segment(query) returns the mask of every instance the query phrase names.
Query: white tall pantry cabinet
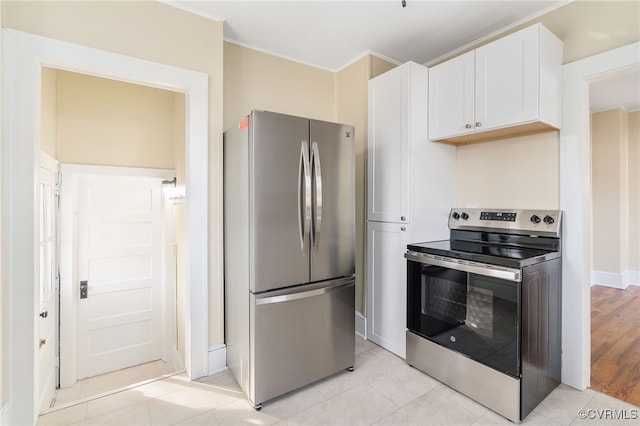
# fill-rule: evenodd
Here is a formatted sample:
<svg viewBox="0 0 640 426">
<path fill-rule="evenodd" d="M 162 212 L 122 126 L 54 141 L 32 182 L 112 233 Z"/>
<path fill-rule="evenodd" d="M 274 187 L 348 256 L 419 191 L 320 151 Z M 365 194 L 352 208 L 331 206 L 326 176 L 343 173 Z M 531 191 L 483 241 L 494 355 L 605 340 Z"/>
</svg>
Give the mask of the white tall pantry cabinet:
<svg viewBox="0 0 640 426">
<path fill-rule="evenodd" d="M 455 200 L 455 176 L 456 154 L 455 147 L 427 141 L 428 68 L 409 61 L 369 81 L 368 140 L 368 219 L 367 242 L 367 338 L 401 357 L 405 357 L 406 305 L 406 263 L 404 256 L 407 243 L 448 239 L 447 218 Z"/>
</svg>

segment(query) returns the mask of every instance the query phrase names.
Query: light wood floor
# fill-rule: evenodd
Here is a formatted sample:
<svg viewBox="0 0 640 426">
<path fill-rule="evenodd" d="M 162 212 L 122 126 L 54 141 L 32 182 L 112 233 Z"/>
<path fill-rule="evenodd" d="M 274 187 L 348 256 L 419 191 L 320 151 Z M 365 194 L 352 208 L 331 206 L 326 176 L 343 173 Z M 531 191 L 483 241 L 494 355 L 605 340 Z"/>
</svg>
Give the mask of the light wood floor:
<svg viewBox="0 0 640 426">
<path fill-rule="evenodd" d="M 636 405 L 640 407 L 640 286 L 631 286 L 624 290 L 595 285 L 591 289 L 591 388 L 595 390 Z"/>
</svg>

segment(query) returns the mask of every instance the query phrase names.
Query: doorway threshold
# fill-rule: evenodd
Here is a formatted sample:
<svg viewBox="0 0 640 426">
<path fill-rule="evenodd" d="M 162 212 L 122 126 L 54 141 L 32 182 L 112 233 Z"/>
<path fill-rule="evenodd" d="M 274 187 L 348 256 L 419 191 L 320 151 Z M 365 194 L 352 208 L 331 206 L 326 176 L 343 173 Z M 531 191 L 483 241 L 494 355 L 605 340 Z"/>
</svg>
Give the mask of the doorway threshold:
<svg viewBox="0 0 640 426">
<path fill-rule="evenodd" d="M 171 363 L 167 363 L 161 360 L 155 361 L 84 379 L 77 381 L 73 386 L 56 390 L 50 407 L 38 415 L 43 415 L 81 404 L 138 387 L 184 373 L 184 369 L 176 370 Z"/>
</svg>

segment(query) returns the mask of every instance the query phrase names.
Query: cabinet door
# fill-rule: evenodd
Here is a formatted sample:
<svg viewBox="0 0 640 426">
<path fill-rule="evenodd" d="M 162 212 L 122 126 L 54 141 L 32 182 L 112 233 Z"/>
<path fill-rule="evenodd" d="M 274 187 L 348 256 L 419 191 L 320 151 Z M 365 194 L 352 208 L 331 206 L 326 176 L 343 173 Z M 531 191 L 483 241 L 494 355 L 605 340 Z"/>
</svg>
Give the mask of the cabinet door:
<svg viewBox="0 0 640 426">
<path fill-rule="evenodd" d="M 408 225 L 390 223 L 368 222 L 367 284 L 367 338 L 399 356 L 405 359 L 406 341 L 405 337 L 406 323 L 406 262 L 404 258 L 409 232 Z"/>
<path fill-rule="evenodd" d="M 470 133 L 474 131 L 474 59 L 475 53 L 472 51 L 433 67 L 429 69 L 429 139 L 434 140 Z"/>
<path fill-rule="evenodd" d="M 368 220 L 395 222 L 409 222 L 409 202 L 408 198 L 409 178 L 409 121 L 408 117 L 409 101 L 409 68 L 406 63 L 369 81 L 368 165 Z"/>
<path fill-rule="evenodd" d="M 476 89 L 475 131 L 481 131 L 536 120 L 538 116 L 538 73 L 539 65 L 538 54 L 539 46 L 538 27 L 534 26 L 476 49 Z"/>
</svg>

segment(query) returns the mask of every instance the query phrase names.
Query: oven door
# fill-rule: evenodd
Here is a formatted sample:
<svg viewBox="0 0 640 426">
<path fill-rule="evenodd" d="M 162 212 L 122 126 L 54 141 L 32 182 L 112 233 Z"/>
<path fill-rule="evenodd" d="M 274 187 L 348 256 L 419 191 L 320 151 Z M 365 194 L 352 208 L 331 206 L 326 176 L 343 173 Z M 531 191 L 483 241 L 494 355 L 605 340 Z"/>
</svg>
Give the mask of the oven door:
<svg viewBox="0 0 640 426">
<path fill-rule="evenodd" d="M 460 264 L 456 260 L 422 254 L 409 251 L 405 256 L 407 260 L 407 326 L 409 330 L 431 341 L 516 378 L 520 378 L 520 311 L 521 301 L 520 271 L 511 269 L 468 263 Z"/>
</svg>

